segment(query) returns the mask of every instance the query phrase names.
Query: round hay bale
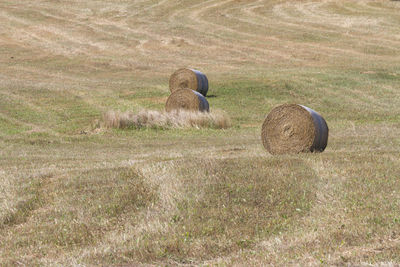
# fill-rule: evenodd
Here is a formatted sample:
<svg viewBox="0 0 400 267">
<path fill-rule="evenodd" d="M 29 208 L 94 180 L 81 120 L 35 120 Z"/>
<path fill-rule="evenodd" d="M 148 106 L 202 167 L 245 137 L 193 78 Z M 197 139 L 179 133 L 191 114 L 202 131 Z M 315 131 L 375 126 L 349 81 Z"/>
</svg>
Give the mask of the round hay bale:
<svg viewBox="0 0 400 267">
<path fill-rule="evenodd" d="M 169 112 L 173 110 L 177 110 L 182 109 L 196 111 L 209 111 L 209 104 L 205 97 L 199 93 L 193 90 L 189 89 L 181 89 L 173 92 L 168 98 L 166 104 L 166 111 Z"/>
<path fill-rule="evenodd" d="M 268 115 L 263 123 L 261 136 L 264 147 L 272 154 L 300 153 L 303 152 L 322 152 L 326 148 L 328 139 L 328 127 L 323 117 L 313 110 L 305 106 L 294 104 L 285 104 L 274 108 Z"/>
<path fill-rule="evenodd" d="M 171 76 L 169 82 L 169 87 L 172 94 L 175 90 L 184 89 L 191 89 L 200 93 L 204 96 L 206 96 L 208 89 L 208 80 L 205 74 L 197 70 L 191 69 L 183 68 L 174 72 Z"/>
</svg>

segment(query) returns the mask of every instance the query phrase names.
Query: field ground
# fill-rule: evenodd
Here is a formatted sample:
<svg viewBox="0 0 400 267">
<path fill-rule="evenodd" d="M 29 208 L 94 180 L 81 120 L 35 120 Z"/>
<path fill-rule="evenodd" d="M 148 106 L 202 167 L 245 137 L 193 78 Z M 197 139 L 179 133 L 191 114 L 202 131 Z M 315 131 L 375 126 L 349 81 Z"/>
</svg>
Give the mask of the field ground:
<svg viewBox="0 0 400 267">
<path fill-rule="evenodd" d="M 122 265 L 126 264 L 261 265 L 269 264 L 280 265 L 394 265 L 400 263 L 400 2 L 385 0 L 265 1 L 221 0 L 195 1 L 151 0 L 89 1 L 0 0 L 0 265 Z M 209 129 L 131 130 L 95 128 L 96 122 L 107 110 L 136 111 L 143 108 L 162 110 L 168 94 L 168 77 L 179 67 L 194 67 L 206 73 L 210 82 L 210 108 L 223 110 L 230 115 L 234 127 L 224 130 Z M 262 147 L 260 138 L 261 124 L 271 108 L 282 103 L 302 103 L 320 112 L 328 123 L 330 130 L 328 146 L 323 154 L 271 156 Z"/>
</svg>

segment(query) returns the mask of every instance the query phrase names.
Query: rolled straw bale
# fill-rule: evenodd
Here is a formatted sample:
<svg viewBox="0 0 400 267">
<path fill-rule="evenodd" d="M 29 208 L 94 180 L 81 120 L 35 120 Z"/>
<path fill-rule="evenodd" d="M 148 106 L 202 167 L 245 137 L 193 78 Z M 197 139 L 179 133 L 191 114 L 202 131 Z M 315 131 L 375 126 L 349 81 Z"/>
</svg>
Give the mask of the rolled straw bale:
<svg viewBox="0 0 400 267">
<path fill-rule="evenodd" d="M 169 112 L 173 110 L 177 110 L 181 109 L 197 111 L 209 111 L 209 104 L 205 97 L 199 93 L 193 90 L 189 89 L 181 89 L 173 92 L 168 98 L 166 104 L 166 111 Z"/>
<path fill-rule="evenodd" d="M 301 105 L 293 104 L 285 104 L 274 108 L 267 116 L 262 126 L 262 131 L 261 136 L 264 147 L 272 154 L 298 153 L 305 152 L 322 152 L 326 148 L 328 139 L 328 127 L 326 122 L 322 116 L 310 108 Z"/>
<path fill-rule="evenodd" d="M 184 89 L 191 89 L 200 93 L 204 96 L 206 96 L 208 89 L 208 80 L 205 74 L 197 70 L 191 69 L 183 68 L 174 72 L 171 76 L 169 82 L 169 87 L 172 94 L 175 90 Z"/>
</svg>

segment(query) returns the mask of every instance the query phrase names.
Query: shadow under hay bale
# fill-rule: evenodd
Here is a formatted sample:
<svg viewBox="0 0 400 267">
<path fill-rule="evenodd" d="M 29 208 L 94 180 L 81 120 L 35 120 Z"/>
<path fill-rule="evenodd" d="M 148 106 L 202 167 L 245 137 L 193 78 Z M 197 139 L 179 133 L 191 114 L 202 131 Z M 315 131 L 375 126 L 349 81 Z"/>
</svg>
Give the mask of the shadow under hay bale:
<svg viewBox="0 0 400 267">
<path fill-rule="evenodd" d="M 169 87 L 172 94 L 175 90 L 186 89 L 191 89 L 198 92 L 204 96 L 206 96 L 208 91 L 208 80 L 205 74 L 197 70 L 191 69 L 183 68 L 174 72 L 171 76 L 169 82 Z"/>
<path fill-rule="evenodd" d="M 261 136 L 264 147 L 272 154 L 300 153 L 303 152 L 322 152 L 326 148 L 328 139 L 328 127 L 326 122 L 323 117 L 313 110 L 305 106 L 294 104 L 285 104 L 274 108 L 268 115 L 263 123 Z"/>
<path fill-rule="evenodd" d="M 209 104 L 205 97 L 199 93 L 193 90 L 187 89 L 182 89 L 175 91 L 168 97 L 165 108 L 168 113 L 174 110 L 182 110 L 180 109 L 187 110 L 196 111 L 209 112 Z"/>
</svg>

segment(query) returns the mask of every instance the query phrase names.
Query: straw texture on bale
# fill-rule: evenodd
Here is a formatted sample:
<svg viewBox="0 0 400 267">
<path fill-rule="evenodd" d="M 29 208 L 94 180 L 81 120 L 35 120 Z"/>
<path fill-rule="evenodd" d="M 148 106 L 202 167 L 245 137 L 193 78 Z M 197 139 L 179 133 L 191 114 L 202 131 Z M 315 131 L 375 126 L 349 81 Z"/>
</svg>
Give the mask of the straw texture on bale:
<svg viewBox="0 0 400 267">
<path fill-rule="evenodd" d="M 176 71 L 171 75 L 169 82 L 169 87 L 172 94 L 175 90 L 186 89 L 191 89 L 198 92 L 204 96 L 206 96 L 208 91 L 208 80 L 205 74 L 197 70 L 184 68 Z"/>
<path fill-rule="evenodd" d="M 274 108 L 268 115 L 263 123 L 261 136 L 264 147 L 272 154 L 300 153 L 303 152 L 322 152 L 326 148 L 328 139 L 328 127 L 326 122 L 323 117 L 313 110 L 305 106 L 294 104 L 285 104 Z"/>
<path fill-rule="evenodd" d="M 169 112 L 175 110 L 179 110 L 181 109 L 186 110 L 208 112 L 209 110 L 209 104 L 205 97 L 199 93 L 193 90 L 187 89 L 181 89 L 173 92 L 168 98 L 166 104 L 166 111 Z"/>
</svg>

